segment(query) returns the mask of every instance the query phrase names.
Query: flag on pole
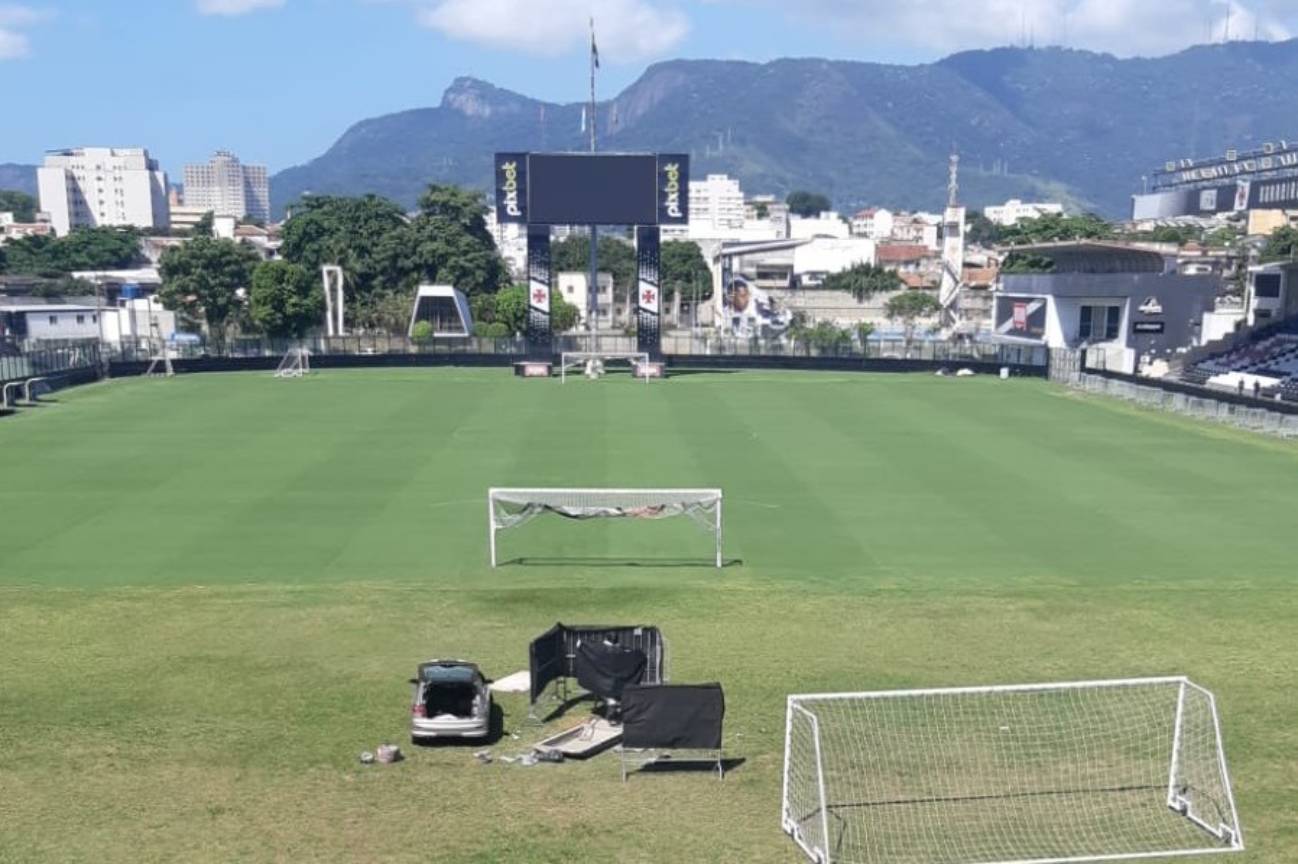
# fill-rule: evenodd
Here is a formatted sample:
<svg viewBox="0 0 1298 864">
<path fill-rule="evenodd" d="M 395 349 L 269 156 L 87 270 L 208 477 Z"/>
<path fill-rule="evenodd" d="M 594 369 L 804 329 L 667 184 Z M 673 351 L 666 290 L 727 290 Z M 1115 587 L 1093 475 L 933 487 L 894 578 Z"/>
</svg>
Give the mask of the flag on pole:
<svg viewBox="0 0 1298 864">
<path fill-rule="evenodd" d="M 594 69 L 600 69 L 600 59 L 595 37 L 593 16 L 590 20 L 591 32 L 591 58 Z"/>
</svg>

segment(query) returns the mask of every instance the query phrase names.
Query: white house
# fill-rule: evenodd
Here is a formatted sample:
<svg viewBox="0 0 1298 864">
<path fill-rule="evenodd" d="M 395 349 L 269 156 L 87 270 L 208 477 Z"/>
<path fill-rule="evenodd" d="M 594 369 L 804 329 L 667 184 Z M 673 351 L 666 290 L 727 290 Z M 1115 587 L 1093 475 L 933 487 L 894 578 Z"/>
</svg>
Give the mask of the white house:
<svg viewBox="0 0 1298 864">
<path fill-rule="evenodd" d="M 853 218 L 851 226 L 851 233 L 855 236 L 869 238 L 876 241 L 886 240 L 892 238 L 894 227 L 894 214 L 889 210 L 882 208 L 867 208 L 856 213 Z"/>
<path fill-rule="evenodd" d="M 802 240 L 823 237 L 844 239 L 851 236 L 851 227 L 836 211 L 827 211 L 819 214 L 815 217 L 791 217 L 789 227 L 789 238 L 795 240 Z"/>
<path fill-rule="evenodd" d="M 1005 227 L 1016 225 L 1019 221 L 1035 219 L 1048 214 L 1062 215 L 1063 211 L 1062 203 L 1044 203 L 1024 202 L 1018 199 L 1012 199 L 1001 205 L 987 206 L 983 212 L 985 217 L 993 223 Z"/>
<path fill-rule="evenodd" d="M 612 329 L 627 320 L 626 298 L 618 298 L 616 303 L 613 294 L 613 275 L 608 272 L 601 271 L 597 275 L 598 292 L 596 299 L 596 329 Z M 557 293 L 568 303 L 578 307 L 581 327 L 586 327 L 588 318 L 588 274 L 580 272 L 559 272 L 556 278 L 557 282 L 556 287 Z"/>
</svg>

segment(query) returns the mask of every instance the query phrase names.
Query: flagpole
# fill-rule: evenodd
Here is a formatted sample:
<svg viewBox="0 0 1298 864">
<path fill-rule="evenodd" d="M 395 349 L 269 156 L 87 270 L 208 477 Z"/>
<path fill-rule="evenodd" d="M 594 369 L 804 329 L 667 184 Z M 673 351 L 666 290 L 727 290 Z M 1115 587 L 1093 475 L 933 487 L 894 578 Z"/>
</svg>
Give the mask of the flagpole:
<svg viewBox="0 0 1298 864">
<path fill-rule="evenodd" d="M 588 350 L 594 351 L 599 349 L 594 343 L 596 339 L 598 308 L 598 225 L 591 224 L 589 234 L 589 265 L 587 299 L 588 309 L 588 329 L 592 337 Z M 590 141 L 590 151 L 593 155 L 597 149 L 596 126 L 596 73 L 598 61 L 593 15 L 590 19 L 591 49 L 590 54 L 590 102 L 588 114 Z"/>
<path fill-rule="evenodd" d="M 590 18 L 591 40 L 590 71 L 590 108 L 589 112 L 590 152 L 595 153 L 597 148 L 596 127 L 596 71 L 598 67 L 598 56 L 595 38 L 594 19 Z"/>
</svg>

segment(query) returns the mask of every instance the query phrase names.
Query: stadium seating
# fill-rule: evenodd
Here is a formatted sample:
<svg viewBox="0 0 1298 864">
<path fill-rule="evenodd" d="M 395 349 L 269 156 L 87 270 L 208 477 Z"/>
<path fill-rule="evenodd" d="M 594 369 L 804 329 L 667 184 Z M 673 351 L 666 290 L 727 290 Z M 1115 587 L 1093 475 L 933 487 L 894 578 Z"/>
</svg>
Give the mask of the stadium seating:
<svg viewBox="0 0 1298 864">
<path fill-rule="evenodd" d="M 1180 377 L 1186 382 L 1226 390 L 1237 390 L 1242 382 L 1245 391 L 1252 395 L 1256 384 L 1260 395 L 1271 398 L 1277 395 L 1286 400 L 1298 401 L 1298 321 L 1291 320 L 1265 330 L 1257 340 L 1210 357 L 1186 369 Z"/>
</svg>

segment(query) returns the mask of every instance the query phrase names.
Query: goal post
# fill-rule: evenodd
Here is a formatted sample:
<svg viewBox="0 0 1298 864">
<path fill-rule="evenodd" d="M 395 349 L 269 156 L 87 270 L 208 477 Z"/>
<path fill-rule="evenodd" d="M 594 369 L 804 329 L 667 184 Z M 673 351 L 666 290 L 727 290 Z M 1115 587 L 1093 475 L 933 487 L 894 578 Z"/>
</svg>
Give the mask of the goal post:
<svg viewBox="0 0 1298 864">
<path fill-rule="evenodd" d="M 722 567 L 723 494 L 721 489 L 695 489 L 531 488 L 490 488 L 487 497 L 490 561 L 493 568 L 497 566 L 497 535 L 499 531 L 518 527 L 542 515 L 551 514 L 570 519 L 626 518 L 654 520 L 683 516 L 714 536 L 715 567 Z"/>
<path fill-rule="evenodd" d="M 793 695 L 787 701 L 781 827 L 812 861 L 822 864 L 922 864 L 1061 864 L 1179 857 L 1241 851 L 1245 848 L 1229 777 L 1216 702 L 1211 693 L 1183 676 L 1048 684 Z"/>
<path fill-rule="evenodd" d="M 275 378 L 299 378 L 310 373 L 310 355 L 308 350 L 304 348 L 290 348 L 282 359 L 275 373 Z"/>
</svg>

